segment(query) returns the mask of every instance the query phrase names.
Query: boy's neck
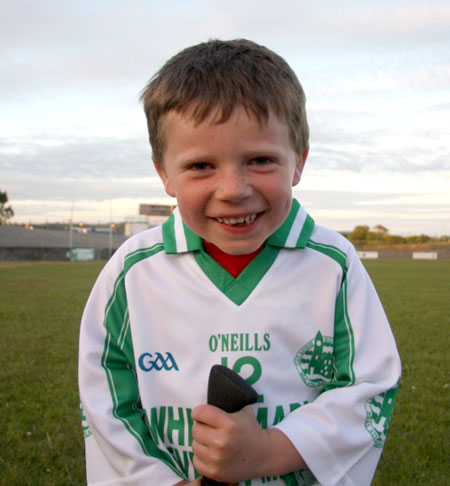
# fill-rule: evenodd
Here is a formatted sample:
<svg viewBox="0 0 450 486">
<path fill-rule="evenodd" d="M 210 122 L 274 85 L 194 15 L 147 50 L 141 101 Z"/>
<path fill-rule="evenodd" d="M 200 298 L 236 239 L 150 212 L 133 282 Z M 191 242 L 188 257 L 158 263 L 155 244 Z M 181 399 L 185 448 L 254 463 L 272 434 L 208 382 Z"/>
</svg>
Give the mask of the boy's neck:
<svg viewBox="0 0 450 486">
<path fill-rule="evenodd" d="M 239 275 L 246 267 L 261 251 L 265 247 L 263 245 L 255 251 L 249 254 L 237 255 L 232 255 L 224 252 L 212 243 L 203 240 L 203 245 L 206 253 L 224 268 L 229 273 L 236 279 Z"/>
</svg>

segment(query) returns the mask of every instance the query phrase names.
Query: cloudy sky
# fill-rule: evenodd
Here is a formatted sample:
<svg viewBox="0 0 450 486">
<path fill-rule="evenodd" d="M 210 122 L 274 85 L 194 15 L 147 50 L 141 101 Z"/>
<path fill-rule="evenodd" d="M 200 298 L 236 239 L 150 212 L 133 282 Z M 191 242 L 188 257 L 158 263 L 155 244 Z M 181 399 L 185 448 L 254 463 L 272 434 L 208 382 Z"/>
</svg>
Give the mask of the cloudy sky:
<svg viewBox="0 0 450 486">
<path fill-rule="evenodd" d="M 15 213 L 14 222 L 67 221 L 73 211 L 73 219 L 91 222 L 130 219 L 137 215 L 139 203 L 170 203 L 152 167 L 143 112 L 138 99 L 142 87 L 170 56 L 187 46 L 213 38 L 249 38 L 278 52 L 292 65 L 306 92 L 312 145 L 303 178 L 295 194 L 317 222 L 338 230 L 350 230 L 358 224 L 383 224 L 394 234 L 450 234 L 450 3 L 446 0 L 276 0 L 2 0 L 0 4 L 0 190 L 7 192 Z"/>
</svg>

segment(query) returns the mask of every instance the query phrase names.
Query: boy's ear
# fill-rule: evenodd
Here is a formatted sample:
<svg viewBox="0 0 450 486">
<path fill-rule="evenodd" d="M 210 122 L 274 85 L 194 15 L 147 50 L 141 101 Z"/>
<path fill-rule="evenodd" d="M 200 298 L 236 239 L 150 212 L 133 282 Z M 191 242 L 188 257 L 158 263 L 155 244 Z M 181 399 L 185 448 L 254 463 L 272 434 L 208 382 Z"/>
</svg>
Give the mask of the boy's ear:
<svg viewBox="0 0 450 486">
<path fill-rule="evenodd" d="M 309 145 L 304 151 L 302 155 L 297 157 L 297 163 L 294 174 L 292 184 L 292 186 L 295 186 L 300 182 L 302 173 L 304 168 L 305 164 L 309 151 Z"/>
<path fill-rule="evenodd" d="M 169 179 L 166 174 L 164 170 L 161 166 L 157 161 L 153 155 L 152 158 L 155 168 L 163 183 L 165 190 L 168 195 L 172 197 L 177 197 L 175 196 L 175 192 L 173 189 Z"/>
</svg>

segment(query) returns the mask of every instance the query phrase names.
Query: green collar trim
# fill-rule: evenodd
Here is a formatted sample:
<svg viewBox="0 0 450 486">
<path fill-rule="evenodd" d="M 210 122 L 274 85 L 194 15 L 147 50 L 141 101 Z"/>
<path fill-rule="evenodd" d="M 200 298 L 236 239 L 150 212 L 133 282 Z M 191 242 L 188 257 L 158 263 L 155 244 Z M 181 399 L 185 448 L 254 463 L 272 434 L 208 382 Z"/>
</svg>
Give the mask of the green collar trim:
<svg viewBox="0 0 450 486">
<path fill-rule="evenodd" d="M 162 225 L 162 229 L 164 248 L 167 254 L 185 253 L 194 251 L 203 250 L 203 244 L 200 237 L 193 232 L 183 221 L 177 207 L 175 209 L 169 219 Z"/>
<path fill-rule="evenodd" d="M 270 246 L 266 246 L 247 266 L 236 279 L 231 275 L 218 263 L 204 251 L 195 252 L 194 255 L 197 262 L 211 282 L 227 297 L 239 307 L 246 300 L 262 279 L 276 259 L 280 249 Z"/>
<path fill-rule="evenodd" d="M 286 219 L 280 228 L 271 235 L 267 240 L 266 245 L 282 248 L 300 249 L 305 247 L 314 229 L 314 221 L 296 199 L 293 199 L 290 211 Z"/>
<path fill-rule="evenodd" d="M 314 226 L 314 222 L 297 200 L 294 199 L 289 213 L 285 221 L 278 230 L 273 233 L 267 240 L 264 248 L 249 264 L 237 278 L 232 277 L 227 271 L 204 251 L 201 238 L 192 231 L 183 221 L 177 207 L 169 218 L 162 226 L 164 249 L 167 254 L 178 254 L 192 252 L 198 264 L 214 285 L 226 296 L 237 305 L 241 305 L 257 286 L 274 262 L 282 248 L 295 249 L 305 248 L 311 236 Z"/>
</svg>

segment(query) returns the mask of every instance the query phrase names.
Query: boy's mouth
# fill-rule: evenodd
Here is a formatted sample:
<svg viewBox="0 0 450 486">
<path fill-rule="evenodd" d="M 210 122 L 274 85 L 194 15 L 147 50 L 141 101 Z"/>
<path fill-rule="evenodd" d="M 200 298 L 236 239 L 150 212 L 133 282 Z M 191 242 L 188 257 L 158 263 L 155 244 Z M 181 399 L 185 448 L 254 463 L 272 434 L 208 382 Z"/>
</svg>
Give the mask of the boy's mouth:
<svg viewBox="0 0 450 486">
<path fill-rule="evenodd" d="M 254 222 L 257 216 L 256 212 L 255 214 L 250 215 L 237 217 L 226 217 L 222 218 L 220 217 L 216 218 L 219 223 L 222 223 L 230 226 L 243 224 L 248 225 Z"/>
</svg>

